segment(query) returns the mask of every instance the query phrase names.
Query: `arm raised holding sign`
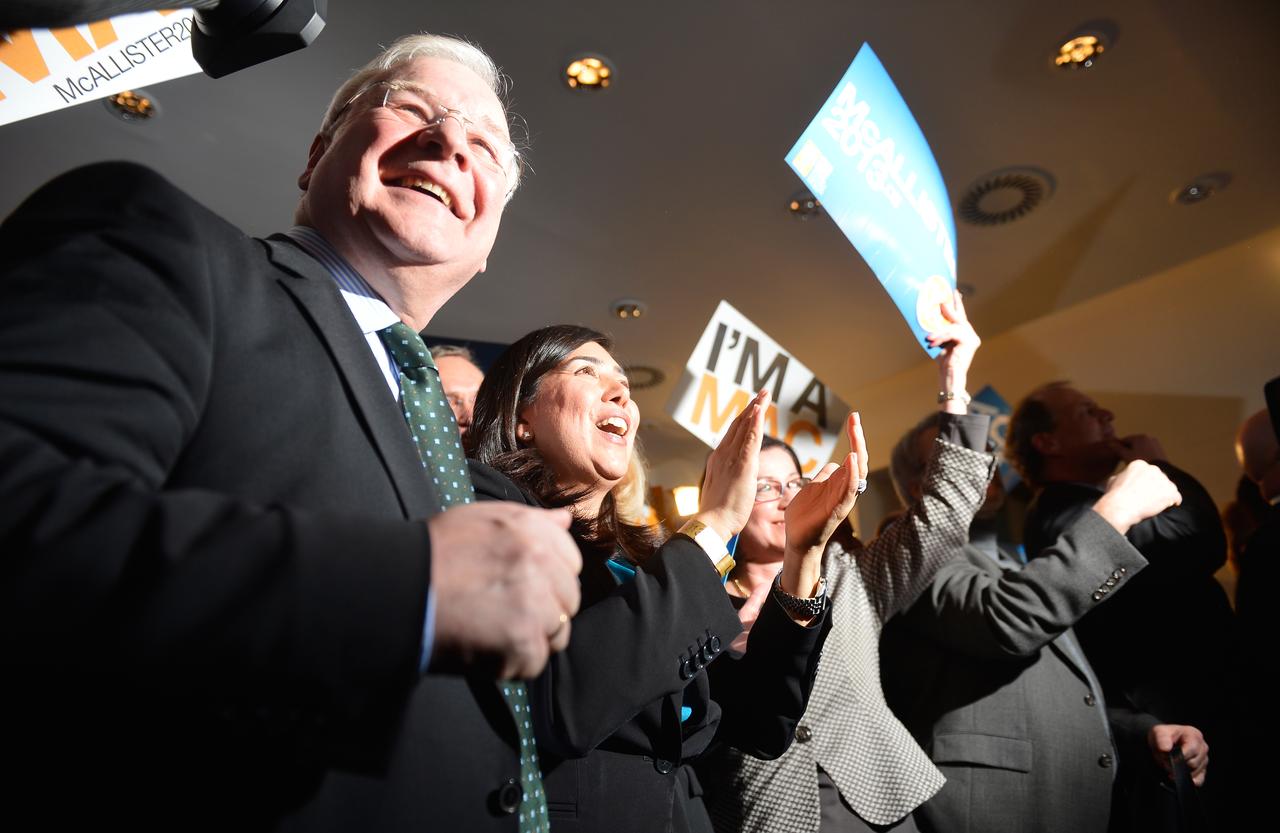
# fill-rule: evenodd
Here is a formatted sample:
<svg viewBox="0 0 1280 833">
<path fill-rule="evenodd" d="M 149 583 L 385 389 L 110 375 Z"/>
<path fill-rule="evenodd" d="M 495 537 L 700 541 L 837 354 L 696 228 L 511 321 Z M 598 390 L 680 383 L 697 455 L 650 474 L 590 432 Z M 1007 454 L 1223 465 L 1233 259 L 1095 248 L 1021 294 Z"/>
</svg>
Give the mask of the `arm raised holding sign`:
<svg viewBox="0 0 1280 833">
<path fill-rule="evenodd" d="M 852 414 L 847 427 L 852 451 L 841 465 L 828 464 L 810 484 L 800 474 L 800 462 L 787 444 L 767 437 L 762 447 L 755 509 L 742 532 L 728 592 L 748 598 L 743 607 L 748 613 L 760 584 L 781 568 L 784 588 L 790 580 L 803 587 L 813 580 L 813 550 L 817 548 L 832 608 L 832 627 L 824 649 L 828 658 L 818 667 L 808 710 L 797 730 L 797 739 L 822 738 L 822 743 L 797 743 L 776 761 L 760 761 L 730 751 L 728 773 L 703 778 L 713 816 L 749 830 L 804 829 L 812 818 L 831 814 L 855 817 L 873 825 L 893 826 L 936 792 L 944 779 L 887 707 L 879 682 L 879 637 L 885 621 L 917 598 L 939 568 L 960 552 L 996 462 L 984 453 L 989 417 L 965 414 L 967 375 L 981 341 L 967 319 L 962 301 L 956 294 L 939 308 L 944 326 L 929 334 L 929 347 L 939 347 L 936 434 L 925 453 L 921 489 L 909 498 L 907 509 L 868 545 L 831 538 L 831 533 L 852 508 L 869 468 L 860 417 Z M 745 649 L 748 660 L 757 648 L 754 631 Z M 860 823 L 849 818 L 846 825 L 859 830 Z"/>
</svg>

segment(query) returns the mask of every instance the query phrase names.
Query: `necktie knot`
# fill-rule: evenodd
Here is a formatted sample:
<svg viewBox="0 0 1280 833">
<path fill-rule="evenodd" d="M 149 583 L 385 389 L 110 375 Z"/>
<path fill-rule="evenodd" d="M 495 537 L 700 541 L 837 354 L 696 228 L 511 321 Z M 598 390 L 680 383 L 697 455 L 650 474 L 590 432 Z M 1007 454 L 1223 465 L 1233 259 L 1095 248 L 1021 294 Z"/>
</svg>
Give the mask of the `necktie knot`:
<svg viewBox="0 0 1280 833">
<path fill-rule="evenodd" d="M 379 331 L 378 335 L 399 369 L 404 370 L 415 370 L 435 367 L 429 351 L 419 334 L 401 321 Z"/>
</svg>

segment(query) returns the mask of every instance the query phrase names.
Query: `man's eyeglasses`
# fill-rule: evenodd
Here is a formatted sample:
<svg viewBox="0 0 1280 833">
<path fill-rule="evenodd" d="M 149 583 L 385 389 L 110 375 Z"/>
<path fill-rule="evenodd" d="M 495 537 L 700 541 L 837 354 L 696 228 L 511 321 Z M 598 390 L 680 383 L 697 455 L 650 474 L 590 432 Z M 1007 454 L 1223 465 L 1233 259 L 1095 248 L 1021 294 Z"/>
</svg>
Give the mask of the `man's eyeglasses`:
<svg viewBox="0 0 1280 833">
<path fill-rule="evenodd" d="M 484 167 L 501 173 L 510 181 L 520 158 L 518 149 L 496 126 L 471 120 L 464 111 L 446 106 L 426 91 L 408 82 L 387 80 L 375 82 L 359 90 L 336 111 L 330 123 L 335 125 L 344 111 L 362 95 L 379 88 L 383 90 L 382 102 L 375 107 L 384 108 L 411 128 L 418 131 L 441 126 L 446 119 L 453 118 L 463 129 L 475 160 Z"/>
<path fill-rule="evenodd" d="M 797 477 L 783 484 L 772 478 L 761 478 L 757 480 L 755 503 L 766 502 L 780 499 L 785 492 L 793 496 L 810 482 L 810 478 L 802 477 Z"/>
</svg>

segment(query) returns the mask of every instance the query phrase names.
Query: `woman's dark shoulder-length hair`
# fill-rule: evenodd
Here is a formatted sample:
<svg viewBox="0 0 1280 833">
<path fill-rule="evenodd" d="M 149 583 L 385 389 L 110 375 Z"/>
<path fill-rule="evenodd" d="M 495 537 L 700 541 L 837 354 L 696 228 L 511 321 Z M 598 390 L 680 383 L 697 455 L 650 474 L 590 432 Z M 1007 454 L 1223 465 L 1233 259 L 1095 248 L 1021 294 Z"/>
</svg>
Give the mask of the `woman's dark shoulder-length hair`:
<svg viewBox="0 0 1280 833">
<path fill-rule="evenodd" d="M 552 325 L 529 333 L 508 347 L 489 368 L 477 393 L 471 426 L 468 433 L 468 452 L 478 460 L 497 469 L 549 507 L 569 506 L 582 496 L 581 491 L 561 489 L 536 447 L 519 443 L 516 432 L 520 413 L 536 399 L 543 377 L 557 368 L 580 347 L 593 341 L 611 353 L 614 342 L 606 335 L 590 328 L 574 325 Z M 594 519 L 575 519 L 573 529 L 575 536 L 603 546 L 620 548 L 631 558 L 638 561 L 650 554 L 659 542 L 650 527 L 630 522 L 622 517 L 614 495 L 610 492 L 601 504 L 599 516 Z"/>
</svg>

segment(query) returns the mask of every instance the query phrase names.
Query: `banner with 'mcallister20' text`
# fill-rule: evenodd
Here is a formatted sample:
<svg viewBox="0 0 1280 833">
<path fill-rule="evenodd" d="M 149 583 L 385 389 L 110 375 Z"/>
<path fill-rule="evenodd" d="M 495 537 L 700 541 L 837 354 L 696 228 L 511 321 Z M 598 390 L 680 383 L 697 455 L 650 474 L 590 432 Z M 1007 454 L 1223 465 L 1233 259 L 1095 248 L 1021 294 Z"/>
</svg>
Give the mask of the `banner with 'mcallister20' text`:
<svg viewBox="0 0 1280 833">
<path fill-rule="evenodd" d="M 923 345 L 926 334 L 945 325 L 938 305 L 949 298 L 956 284 L 955 224 L 943 178 L 918 124 L 869 44 L 864 44 L 844 76 L 785 159 L 860 253 L 885 288 L 921 344 L 932 357 L 940 351 Z"/>
<path fill-rule="evenodd" d="M 67 28 L 18 30 L 0 35 L 0 125 L 201 71 L 191 54 L 193 11 L 145 11 Z"/>
</svg>

